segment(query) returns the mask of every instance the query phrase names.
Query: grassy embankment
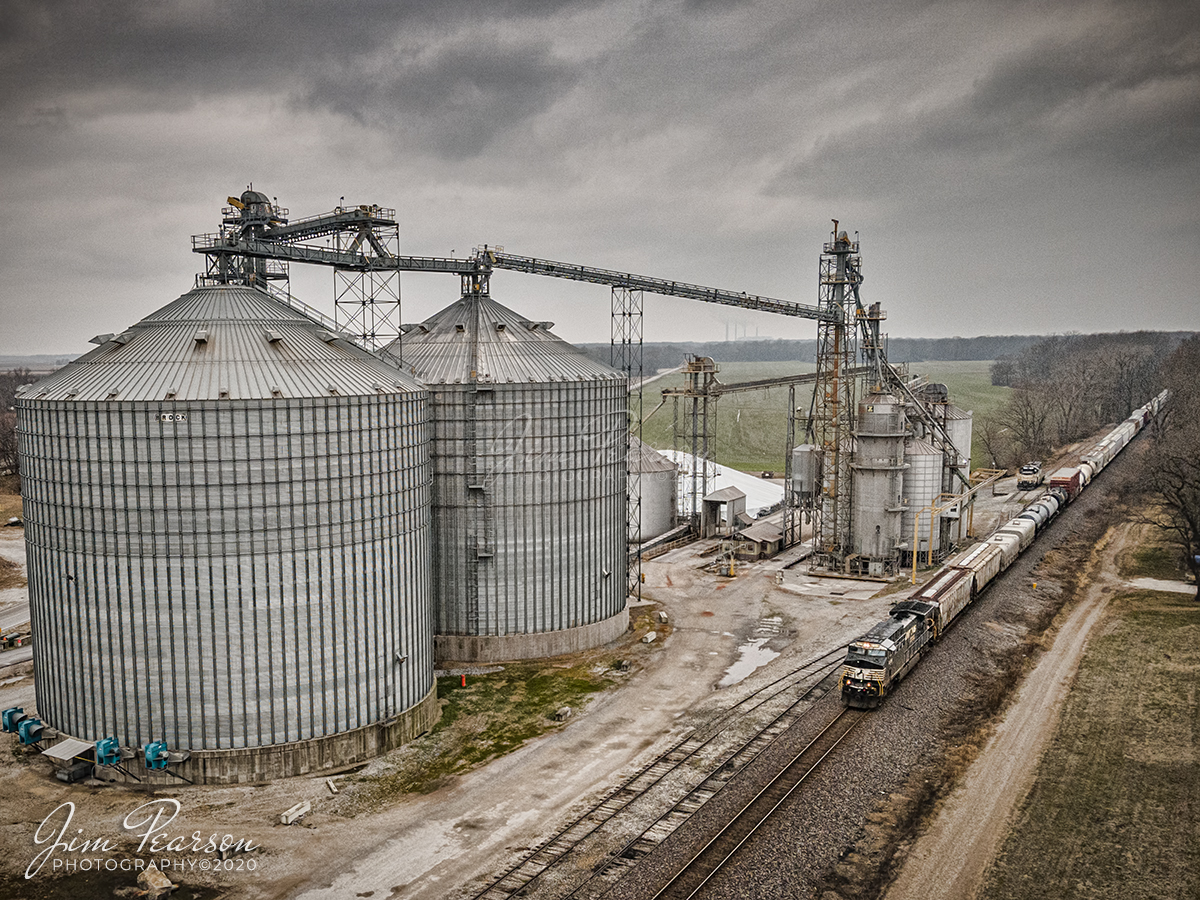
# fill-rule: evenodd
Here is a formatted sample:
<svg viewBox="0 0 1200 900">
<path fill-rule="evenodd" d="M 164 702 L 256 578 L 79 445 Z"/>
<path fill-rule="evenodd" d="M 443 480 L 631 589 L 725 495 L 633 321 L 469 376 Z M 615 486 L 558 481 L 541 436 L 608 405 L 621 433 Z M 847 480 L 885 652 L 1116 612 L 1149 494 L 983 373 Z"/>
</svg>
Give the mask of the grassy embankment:
<svg viewBox="0 0 1200 900">
<path fill-rule="evenodd" d="M 1034 785 L 979 895 L 982 900 L 1022 900 L 1047 897 L 1133 900 L 1200 896 L 1200 771 L 1200 705 L 1196 687 L 1200 671 L 1200 607 L 1190 594 L 1140 591 L 1123 593 L 1112 599 L 1105 624 L 1089 646 L 1052 743 L 1041 761 Z M 1123 560 L 1122 575 L 1179 578 L 1164 549 L 1149 544 Z"/>
<path fill-rule="evenodd" d="M 716 435 L 716 458 L 718 462 L 743 471 L 783 471 L 788 393 L 786 386 L 766 390 L 725 395 L 717 404 Z M 975 411 L 976 423 L 983 414 L 994 412 L 1007 399 L 1010 389 L 990 385 L 990 361 L 936 361 L 909 364 L 909 372 L 925 374 L 930 380 L 947 384 L 952 402 L 963 409 Z M 750 381 L 788 374 L 814 372 L 815 364 L 803 362 L 736 362 L 720 363 L 718 378 L 724 383 Z M 662 450 L 672 447 L 673 405 L 669 400 L 644 426 L 644 440 Z M 671 375 L 650 384 L 645 391 L 643 416 L 659 404 L 662 388 L 683 386 L 682 375 Z M 797 389 L 797 405 L 807 412 L 811 395 L 811 387 L 802 386 Z M 972 449 L 973 468 L 980 466 L 985 458 L 977 438 Z"/>
<path fill-rule="evenodd" d="M 436 789 L 448 779 L 515 750 L 529 740 L 565 726 L 554 718 L 557 710 L 566 705 L 577 715 L 592 695 L 610 688 L 626 676 L 617 670 L 618 659 L 633 660 L 658 648 L 643 646 L 635 640 L 651 627 L 648 616 L 640 616 L 624 645 L 562 658 L 505 664 L 502 671 L 468 676 L 465 688 L 459 675 L 438 678 L 438 694 L 443 713 L 433 730 L 350 780 L 336 808 L 342 816 L 382 807 L 406 793 L 424 793 Z"/>
</svg>

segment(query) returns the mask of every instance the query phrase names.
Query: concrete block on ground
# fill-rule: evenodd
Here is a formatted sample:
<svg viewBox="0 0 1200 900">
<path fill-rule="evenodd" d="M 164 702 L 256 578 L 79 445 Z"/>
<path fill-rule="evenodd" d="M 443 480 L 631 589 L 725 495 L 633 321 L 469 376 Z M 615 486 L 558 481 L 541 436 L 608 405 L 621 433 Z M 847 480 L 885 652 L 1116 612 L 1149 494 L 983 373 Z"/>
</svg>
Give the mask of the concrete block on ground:
<svg viewBox="0 0 1200 900">
<path fill-rule="evenodd" d="M 280 816 L 280 822 L 284 825 L 289 825 L 293 824 L 306 814 L 311 811 L 311 801 L 303 801 L 290 808 Z"/>
</svg>

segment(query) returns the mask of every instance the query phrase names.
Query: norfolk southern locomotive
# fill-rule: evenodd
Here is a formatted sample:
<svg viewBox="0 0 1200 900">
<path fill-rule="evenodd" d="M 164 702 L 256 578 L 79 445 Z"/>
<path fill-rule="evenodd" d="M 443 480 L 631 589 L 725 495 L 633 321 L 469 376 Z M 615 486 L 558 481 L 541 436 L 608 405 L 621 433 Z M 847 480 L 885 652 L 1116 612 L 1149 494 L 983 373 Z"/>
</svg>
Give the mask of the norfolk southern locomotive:
<svg viewBox="0 0 1200 900">
<path fill-rule="evenodd" d="M 878 706 L 894 686 L 914 667 L 928 647 L 942 635 L 948 626 L 998 574 L 1008 568 L 1052 519 L 1083 490 L 1165 404 L 1168 394 L 1165 390 L 1097 442 L 1082 458 L 1080 465 L 1062 468 L 1049 475 L 1050 488 L 1010 521 L 1003 525 L 961 559 L 938 570 L 928 582 L 891 607 L 890 615 L 849 646 L 841 674 L 842 701 L 849 707 L 872 708 Z"/>
</svg>

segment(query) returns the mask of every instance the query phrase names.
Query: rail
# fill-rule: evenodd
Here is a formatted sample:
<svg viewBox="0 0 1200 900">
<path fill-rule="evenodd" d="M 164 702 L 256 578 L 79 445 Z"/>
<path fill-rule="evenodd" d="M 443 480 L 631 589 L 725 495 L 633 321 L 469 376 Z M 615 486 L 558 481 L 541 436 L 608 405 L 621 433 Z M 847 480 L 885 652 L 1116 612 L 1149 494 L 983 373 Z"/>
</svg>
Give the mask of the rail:
<svg viewBox="0 0 1200 900">
<path fill-rule="evenodd" d="M 841 709 L 813 740 L 800 751 L 783 770 L 742 807 L 732 820 L 704 845 L 667 884 L 654 895 L 654 900 L 683 900 L 694 897 L 733 857 L 746 842 L 815 771 L 861 720 L 864 710 Z"/>
<path fill-rule="evenodd" d="M 652 825 L 627 844 L 602 870 L 595 872 L 568 896 L 577 897 L 590 886 L 609 884 L 649 849 L 645 839 L 650 830 L 652 843 L 658 843 L 716 791 L 704 789 L 715 776 L 723 782 L 749 763 L 776 736 L 784 731 L 802 714 L 798 707 L 809 699 L 829 672 L 841 665 L 845 650 L 840 646 L 813 658 L 747 696 L 701 730 L 685 736 L 604 795 L 591 808 L 543 842 L 474 896 L 472 900 L 503 900 L 518 896 L 529 896 L 536 885 L 580 844 L 669 776 L 696 759 L 698 754 L 726 732 L 729 724 L 787 695 L 797 684 L 818 675 L 817 679 L 801 696 L 789 702 L 786 708 L 730 753 L 722 753 L 711 764 L 713 771 L 686 795 L 694 798 L 690 809 L 685 809 L 687 797 L 677 802 Z M 642 840 L 636 851 L 630 848 Z"/>
</svg>

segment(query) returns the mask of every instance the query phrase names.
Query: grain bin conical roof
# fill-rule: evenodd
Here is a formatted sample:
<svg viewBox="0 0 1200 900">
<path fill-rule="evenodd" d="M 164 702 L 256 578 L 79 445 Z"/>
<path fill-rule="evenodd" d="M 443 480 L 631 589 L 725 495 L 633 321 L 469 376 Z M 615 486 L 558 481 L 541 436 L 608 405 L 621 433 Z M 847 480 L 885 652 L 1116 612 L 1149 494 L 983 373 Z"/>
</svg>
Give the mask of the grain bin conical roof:
<svg viewBox="0 0 1200 900">
<path fill-rule="evenodd" d="M 182 401 L 276 399 L 298 397 L 349 396 L 422 390 L 422 386 L 400 370 L 333 332 L 329 326 L 258 289 L 239 285 L 198 286 L 121 333 L 94 339 L 100 346 L 22 394 L 29 399 L 99 401 L 177 400 Z"/>
<path fill-rule="evenodd" d="M 474 373 L 479 381 L 498 383 L 536 383 L 589 380 L 624 380 L 623 374 L 586 356 L 584 352 L 550 332 L 553 323 L 532 321 L 486 296 L 467 295 L 409 330 L 386 350 L 388 356 L 401 356 L 417 377 L 427 384 L 468 383 Z"/>
</svg>

